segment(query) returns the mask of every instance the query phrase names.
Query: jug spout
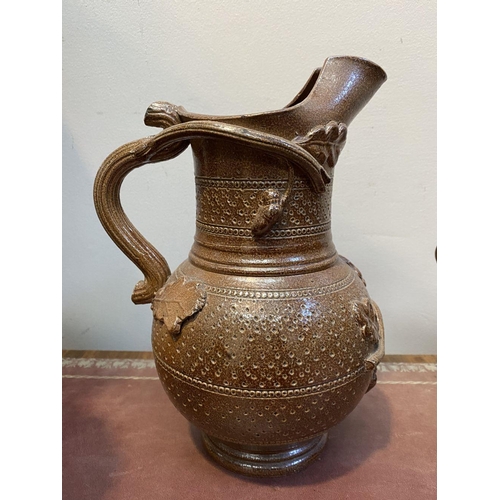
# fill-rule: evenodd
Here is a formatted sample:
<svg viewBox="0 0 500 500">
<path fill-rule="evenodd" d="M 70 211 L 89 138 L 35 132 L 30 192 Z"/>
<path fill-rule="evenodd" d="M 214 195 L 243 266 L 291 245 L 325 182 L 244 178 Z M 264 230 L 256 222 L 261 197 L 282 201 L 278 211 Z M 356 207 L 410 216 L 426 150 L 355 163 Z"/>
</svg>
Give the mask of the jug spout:
<svg viewBox="0 0 500 500">
<path fill-rule="evenodd" d="M 340 57 L 331 57 L 326 60 L 321 70 L 317 75 L 317 80 L 313 86 L 310 93 L 305 99 L 302 105 L 308 112 L 323 114 L 328 113 L 329 119 L 349 125 L 356 116 L 374 95 L 387 78 L 385 71 L 378 65 L 368 60 L 359 57 L 344 56 Z"/>
<path fill-rule="evenodd" d="M 386 80 L 387 76 L 384 70 L 376 64 L 363 58 L 348 56 L 333 56 L 326 59 L 322 67 L 314 70 L 303 88 L 288 105 L 281 109 L 262 113 L 227 116 L 214 116 L 192 113 L 181 107 L 175 107 L 181 122 L 207 120 L 221 122 L 275 135 L 290 140 L 305 135 L 315 127 L 323 127 L 332 121 L 348 126 Z"/>
</svg>

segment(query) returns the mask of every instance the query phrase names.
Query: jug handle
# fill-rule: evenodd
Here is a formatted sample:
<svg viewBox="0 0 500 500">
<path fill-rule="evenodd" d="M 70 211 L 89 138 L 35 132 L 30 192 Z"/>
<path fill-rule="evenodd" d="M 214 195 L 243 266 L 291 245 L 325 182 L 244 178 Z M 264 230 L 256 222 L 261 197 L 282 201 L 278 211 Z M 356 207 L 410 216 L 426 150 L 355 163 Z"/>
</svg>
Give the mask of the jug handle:
<svg viewBox="0 0 500 500">
<path fill-rule="evenodd" d="M 188 147 L 190 139 L 197 138 L 224 139 L 276 155 L 296 165 L 307 175 L 316 191 L 322 192 L 331 180 L 326 171 L 312 155 L 298 144 L 280 137 L 247 128 L 209 120 L 193 121 L 182 123 L 174 105 L 158 101 L 149 107 L 145 117 L 146 125 L 163 127 L 162 131 L 155 135 L 128 143 L 118 148 L 105 159 L 97 174 L 94 184 L 94 202 L 97 214 L 104 228 L 110 237 L 122 251 L 144 274 L 144 278 L 135 286 L 132 296 L 132 301 L 137 304 L 150 303 L 158 290 L 169 278 L 171 271 L 164 257 L 142 235 L 134 226 L 125 214 L 120 202 L 120 188 L 125 177 L 134 169 L 147 164 L 163 161 L 176 157 Z"/>
</svg>

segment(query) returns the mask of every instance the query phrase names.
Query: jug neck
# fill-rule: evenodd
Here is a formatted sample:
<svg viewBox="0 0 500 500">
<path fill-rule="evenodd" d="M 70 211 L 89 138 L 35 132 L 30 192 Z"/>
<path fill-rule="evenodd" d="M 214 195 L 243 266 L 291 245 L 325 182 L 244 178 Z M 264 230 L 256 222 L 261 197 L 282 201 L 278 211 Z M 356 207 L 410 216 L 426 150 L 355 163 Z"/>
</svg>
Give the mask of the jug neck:
<svg viewBox="0 0 500 500">
<path fill-rule="evenodd" d="M 197 210 L 195 241 L 190 253 L 190 260 L 193 264 L 206 270 L 227 274 L 252 275 L 281 275 L 314 272 L 331 266 L 337 257 L 331 234 L 331 206 L 332 184 L 322 193 L 314 192 L 307 177 L 296 171 L 291 180 L 287 168 L 279 165 L 263 153 L 251 152 L 235 146 L 228 148 L 222 141 L 208 140 L 193 143 Z M 264 235 L 255 235 L 255 221 L 263 200 L 271 191 L 282 197 L 288 192 L 288 196 L 283 206 L 281 215 Z"/>
</svg>

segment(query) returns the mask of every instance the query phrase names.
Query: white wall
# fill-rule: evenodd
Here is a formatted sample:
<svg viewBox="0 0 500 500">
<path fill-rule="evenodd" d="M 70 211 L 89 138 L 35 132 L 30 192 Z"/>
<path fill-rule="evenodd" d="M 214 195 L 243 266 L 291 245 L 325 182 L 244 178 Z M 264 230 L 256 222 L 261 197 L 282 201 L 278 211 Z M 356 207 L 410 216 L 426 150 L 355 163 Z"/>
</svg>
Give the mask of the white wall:
<svg viewBox="0 0 500 500">
<path fill-rule="evenodd" d="M 63 0 L 63 349 L 150 350 L 150 306 L 136 306 L 129 300 L 134 284 L 142 277 L 138 269 L 118 250 L 102 229 L 93 208 L 92 187 L 97 168 L 112 150 L 129 141 L 157 132 L 142 123 L 144 111 L 154 100 L 167 100 L 195 112 L 213 114 L 238 114 L 272 110 L 285 106 L 300 89 L 311 72 L 330 55 L 352 55 L 368 58 L 383 67 L 389 79 L 350 126 L 348 140 L 336 169 L 332 226 L 336 248 L 362 269 L 370 293 L 382 309 L 386 325 L 388 353 L 430 354 L 436 352 L 436 263 L 433 255 L 436 244 L 436 6 L 434 1 L 409 2 L 380 0 L 342 2 L 330 0 L 302 1 L 233 1 L 143 0 L 131 1 Z M 131 173 L 122 187 L 123 206 L 134 224 L 165 255 L 172 269 L 185 259 L 193 240 L 195 203 L 192 161 L 189 151 L 170 162 L 148 166 Z"/>
</svg>

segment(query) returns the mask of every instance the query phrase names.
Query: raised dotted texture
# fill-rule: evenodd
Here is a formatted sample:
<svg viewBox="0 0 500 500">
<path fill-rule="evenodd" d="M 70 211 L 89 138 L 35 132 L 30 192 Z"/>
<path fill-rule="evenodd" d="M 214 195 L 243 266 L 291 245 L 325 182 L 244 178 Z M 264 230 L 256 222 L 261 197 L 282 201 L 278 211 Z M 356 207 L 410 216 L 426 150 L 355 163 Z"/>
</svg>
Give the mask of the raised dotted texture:
<svg viewBox="0 0 500 500">
<path fill-rule="evenodd" d="M 186 321 L 179 336 L 170 335 L 161 321 L 155 321 L 152 338 L 160 379 L 175 405 L 189 420 L 213 436 L 230 441 L 239 436 L 247 443 L 283 443 L 315 435 L 338 423 L 356 406 L 369 384 L 371 373 L 366 371 L 364 361 L 374 349 L 373 343 L 362 336 L 353 305 L 362 297 L 368 298 L 366 290 L 355 272 L 344 264 L 333 282 L 322 286 L 289 289 L 221 287 L 206 281 L 207 298 L 205 307 L 192 318 Z M 175 280 L 192 270 L 191 266 L 184 264 L 170 280 Z"/>
<path fill-rule="evenodd" d="M 210 179 L 197 176 L 196 180 L 197 200 L 197 228 L 203 231 L 234 236 L 252 237 L 251 227 L 257 212 L 259 199 L 265 189 L 274 189 L 283 194 L 286 188 L 287 182 L 279 179 L 275 180 L 254 180 Z M 331 183 L 327 188 L 324 194 L 319 195 L 311 190 L 306 180 L 298 178 L 294 181 L 293 190 L 284 207 L 283 214 L 280 220 L 269 234 L 269 237 L 297 236 L 325 232 L 330 229 L 330 213 Z"/>
</svg>

